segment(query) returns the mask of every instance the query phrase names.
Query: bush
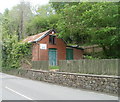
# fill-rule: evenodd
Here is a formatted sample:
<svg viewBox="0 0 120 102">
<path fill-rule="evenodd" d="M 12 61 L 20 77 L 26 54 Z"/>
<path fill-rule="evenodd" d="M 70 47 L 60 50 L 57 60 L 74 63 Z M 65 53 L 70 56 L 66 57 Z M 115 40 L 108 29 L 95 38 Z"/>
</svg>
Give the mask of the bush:
<svg viewBox="0 0 120 102">
<path fill-rule="evenodd" d="M 7 46 L 4 52 L 3 61 L 3 67 L 8 69 L 11 68 L 16 68 L 20 67 L 20 63 L 22 58 L 29 56 L 31 56 L 31 44 L 27 43 L 13 43 L 12 46 Z M 5 56 L 7 57 L 4 57 Z"/>
<path fill-rule="evenodd" d="M 86 59 L 100 59 L 95 57 L 94 57 L 90 55 L 87 55 L 83 57 Z"/>
</svg>

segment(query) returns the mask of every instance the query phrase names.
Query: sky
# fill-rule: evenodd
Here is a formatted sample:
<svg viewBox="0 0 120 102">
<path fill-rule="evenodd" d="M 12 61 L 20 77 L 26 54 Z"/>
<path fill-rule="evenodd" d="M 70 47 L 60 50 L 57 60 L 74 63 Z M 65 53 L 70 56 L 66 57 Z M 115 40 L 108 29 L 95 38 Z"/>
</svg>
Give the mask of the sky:
<svg viewBox="0 0 120 102">
<path fill-rule="evenodd" d="M 20 1 L 24 1 L 22 0 L 1 0 L 0 5 L 0 13 L 3 13 L 6 8 L 10 9 L 14 6 L 20 3 Z M 39 5 L 44 5 L 48 3 L 50 1 L 48 0 L 23 0 L 25 1 L 29 1 L 30 2 L 32 6 Z"/>
<path fill-rule="evenodd" d="M 0 13 L 3 13 L 6 8 L 10 9 L 14 6 L 20 3 L 20 1 L 24 1 L 22 0 L 1 0 L 0 5 Z M 39 5 L 44 5 L 48 3 L 50 1 L 48 0 L 23 0 L 25 1 L 29 1 L 30 2 L 32 6 Z M 66 1 L 70 2 L 71 1 L 76 1 L 76 2 L 81 0 L 65 0 Z M 105 1 L 112 1 L 110 2 L 115 1 L 120 1 L 120 0 L 102 0 Z M 57 2 L 55 1 L 60 2 L 62 1 L 60 0 L 51 0 L 54 2 L 54 1 Z M 90 0 L 93 1 L 97 1 L 95 0 Z M 87 0 L 83 0 L 81 1 L 85 1 Z M 63 0 L 61 0 L 63 1 L 65 1 Z M 97 0 L 99 1 L 101 0 Z"/>
</svg>

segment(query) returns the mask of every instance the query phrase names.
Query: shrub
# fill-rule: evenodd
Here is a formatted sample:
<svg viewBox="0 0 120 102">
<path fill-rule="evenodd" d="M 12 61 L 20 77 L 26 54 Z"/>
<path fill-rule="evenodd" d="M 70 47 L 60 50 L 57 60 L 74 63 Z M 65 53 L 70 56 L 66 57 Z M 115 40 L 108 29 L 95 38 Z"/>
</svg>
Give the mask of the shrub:
<svg viewBox="0 0 120 102">
<path fill-rule="evenodd" d="M 13 43 L 12 46 L 7 46 L 6 51 L 5 49 L 6 53 L 4 53 L 6 57 L 3 56 L 3 67 L 8 68 L 8 69 L 11 68 L 16 68 L 20 67 L 20 63 L 22 58 L 29 56 L 31 56 L 31 44 L 29 43 Z"/>
</svg>

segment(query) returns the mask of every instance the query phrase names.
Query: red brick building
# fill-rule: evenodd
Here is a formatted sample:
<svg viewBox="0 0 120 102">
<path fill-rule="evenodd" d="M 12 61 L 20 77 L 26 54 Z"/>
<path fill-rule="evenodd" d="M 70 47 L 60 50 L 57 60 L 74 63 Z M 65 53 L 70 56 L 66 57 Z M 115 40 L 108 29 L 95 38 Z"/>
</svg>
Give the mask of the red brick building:
<svg viewBox="0 0 120 102">
<path fill-rule="evenodd" d="M 57 33 L 53 30 L 49 30 L 32 36 L 30 36 L 23 40 L 23 42 L 26 42 L 33 43 L 32 52 L 32 60 L 35 61 L 49 60 L 49 64 L 52 65 L 57 65 L 58 61 L 61 60 L 78 60 L 83 58 L 83 49 L 81 48 L 79 48 L 71 46 L 67 46 L 66 42 L 62 39 L 57 37 L 56 34 Z"/>
</svg>

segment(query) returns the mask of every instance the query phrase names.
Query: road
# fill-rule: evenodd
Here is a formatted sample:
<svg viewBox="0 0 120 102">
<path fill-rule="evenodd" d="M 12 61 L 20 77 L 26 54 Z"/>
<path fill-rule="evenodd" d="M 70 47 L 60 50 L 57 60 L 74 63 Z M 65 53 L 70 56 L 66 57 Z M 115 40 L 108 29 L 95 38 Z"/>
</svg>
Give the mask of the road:
<svg viewBox="0 0 120 102">
<path fill-rule="evenodd" d="M 0 98 L 2 98 L 2 100 L 118 100 L 118 97 L 106 94 L 100 93 L 89 91 L 84 90 L 82 89 L 78 89 L 66 87 L 61 86 L 48 83 L 37 81 L 27 79 L 14 76 L 1 73 L 0 74 L 0 96 L 1 94 Z"/>
</svg>

